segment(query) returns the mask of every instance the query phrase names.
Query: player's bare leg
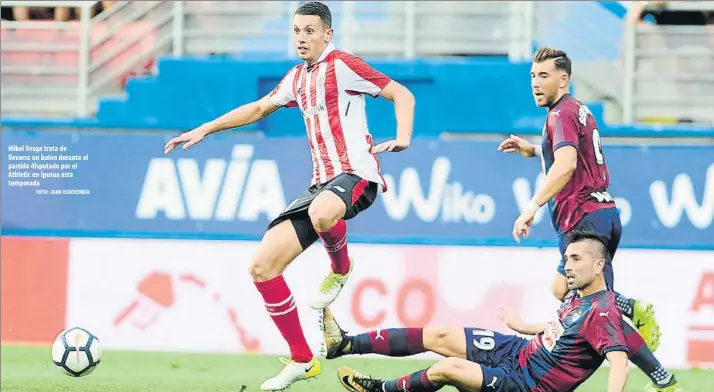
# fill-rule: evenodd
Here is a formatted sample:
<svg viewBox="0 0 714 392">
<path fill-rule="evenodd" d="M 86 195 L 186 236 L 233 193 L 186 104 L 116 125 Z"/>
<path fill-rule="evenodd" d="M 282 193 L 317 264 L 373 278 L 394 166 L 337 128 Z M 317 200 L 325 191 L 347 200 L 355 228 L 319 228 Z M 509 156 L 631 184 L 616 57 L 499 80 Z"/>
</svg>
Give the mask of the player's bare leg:
<svg viewBox="0 0 714 392">
<path fill-rule="evenodd" d="M 363 375 L 350 368 L 342 367 L 338 369 L 338 378 L 346 390 L 360 392 L 400 392 L 404 391 L 423 392 L 437 391 L 447 385 L 456 387 L 459 391 L 480 392 L 483 384 L 483 371 L 479 364 L 460 358 L 444 358 L 429 368 L 391 380 L 382 380 Z"/>
<path fill-rule="evenodd" d="M 553 294 L 558 300 L 562 302 L 569 291 L 566 277 L 562 274 L 556 273 L 554 277 L 551 285 L 551 289 Z"/>
<path fill-rule="evenodd" d="M 443 326 L 435 326 L 423 328 L 398 328 L 378 330 L 350 336 L 340 327 L 330 309 L 326 307 L 323 311 L 321 320 L 325 347 L 325 356 L 328 360 L 346 355 L 377 354 L 393 357 L 403 357 L 428 352 L 433 352 L 446 357 L 466 358 L 466 341 L 463 329 L 452 328 Z"/>
<path fill-rule="evenodd" d="M 264 390 L 281 390 L 286 388 L 296 381 L 307 379 L 318 375 L 321 371 L 321 365 L 313 355 L 304 335 L 299 319 L 295 301 L 290 290 L 282 276 L 285 269 L 303 250 L 291 221 L 286 220 L 272 228 L 265 234 L 250 265 L 250 273 L 257 288 L 263 297 L 268 312 L 290 347 L 291 359 L 280 359 L 285 365 L 282 371 L 272 378 L 265 381 L 260 388 Z"/>
<path fill-rule="evenodd" d="M 623 327 L 628 348 L 628 353 L 630 360 L 648 376 L 652 383 L 646 387 L 646 391 L 661 392 L 673 392 L 680 391 L 675 377 L 668 372 L 661 364 L 654 355 L 649 343 L 644 339 L 642 335 L 633 329 L 628 323 L 624 322 Z M 557 273 L 553 280 L 552 287 L 553 294 L 562 301 L 568 291 L 566 278 L 562 274 Z M 635 312 L 635 318 L 631 317 L 634 309 L 621 309 L 628 306 L 618 299 L 618 304 L 626 318 L 625 310 L 630 310 L 630 317 L 636 325 L 637 312 Z M 652 312 L 651 305 L 644 305 L 640 302 L 636 302 L 632 308 L 642 308 L 642 313 Z M 657 326 L 657 334 L 656 347 L 659 343 L 659 331 Z"/>
<path fill-rule="evenodd" d="M 315 230 L 320 237 L 329 255 L 332 262 L 330 271 L 323 281 L 310 303 L 314 309 L 322 309 L 331 304 L 337 297 L 352 271 L 352 262 L 348 254 L 347 241 L 347 225 L 343 218 L 346 213 L 346 206 L 344 201 L 332 191 L 323 191 L 317 195 L 309 207 L 308 214 Z"/>
</svg>

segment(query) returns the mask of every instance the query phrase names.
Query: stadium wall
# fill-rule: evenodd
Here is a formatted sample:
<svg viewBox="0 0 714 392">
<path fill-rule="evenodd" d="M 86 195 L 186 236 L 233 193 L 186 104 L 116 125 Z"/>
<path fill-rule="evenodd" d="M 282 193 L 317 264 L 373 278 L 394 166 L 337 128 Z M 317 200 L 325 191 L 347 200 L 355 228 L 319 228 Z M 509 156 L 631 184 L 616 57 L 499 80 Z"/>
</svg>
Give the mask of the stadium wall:
<svg viewBox="0 0 714 392">
<path fill-rule="evenodd" d="M 72 238 L 60 239 L 2 237 L 2 342 L 49 343 L 62 327 L 80 325 L 98 334 L 105 348 L 116 349 L 237 353 L 252 352 L 284 354 L 287 349 L 267 314 L 247 272 L 247 264 L 258 242 Z M 474 326 L 508 332 L 496 315 L 500 306 L 507 306 L 521 313 L 526 321 L 546 320 L 553 315 L 558 302 L 548 293 L 547 284 L 550 280 L 559 254 L 555 248 L 509 247 L 474 247 L 358 244 L 350 247 L 358 267 L 333 308 L 342 325 L 354 332 L 390 327 L 431 325 Z M 625 293 L 635 293 L 656 303 L 664 337 L 658 355 L 666 366 L 678 368 L 714 365 L 714 268 L 711 251 L 620 250 L 616 262 L 618 288 Z M 316 244 L 299 257 L 285 274 L 294 294 L 309 343 L 318 352 L 320 339 L 316 313 L 305 304 L 330 264 L 321 247 Z"/>
<path fill-rule="evenodd" d="M 20 130 L 4 128 L 2 135 L 2 162 L 7 178 L 2 185 L 2 341 L 47 344 L 64 326 L 81 325 L 98 334 L 107 348 L 217 352 L 251 352 L 282 353 L 286 351 L 262 306 L 246 270 L 264 227 L 307 185 L 311 161 L 302 139 L 261 137 L 231 133 L 206 140 L 197 148 L 164 156 L 162 147 L 171 134 L 135 131 Z M 512 222 L 539 182 L 540 162 L 497 153 L 495 141 L 421 139 L 416 140 L 408 153 L 383 155 L 383 170 L 390 188 L 371 209 L 350 223 L 351 251 L 360 266 L 335 307 L 338 317 L 353 331 L 422 324 L 474 325 L 506 331 L 495 315 L 500 304 L 511 306 L 532 321 L 549 317 L 557 304 L 547 290 L 558 259 L 553 230 L 547 217 L 539 213 L 532 237 L 517 247 L 510 237 Z M 623 246 L 616 259 L 617 288 L 656 303 L 665 336 L 659 354 L 668 367 L 714 364 L 714 147 L 693 140 L 689 145 L 609 144 L 605 152 L 613 174 L 611 191 L 616 197 L 625 226 Z M 314 314 L 304 303 L 330 264 L 317 244 L 300 257 L 285 275 L 297 297 L 311 344 L 317 349 L 319 338 Z M 211 334 L 197 334 L 209 325 Z"/>
</svg>

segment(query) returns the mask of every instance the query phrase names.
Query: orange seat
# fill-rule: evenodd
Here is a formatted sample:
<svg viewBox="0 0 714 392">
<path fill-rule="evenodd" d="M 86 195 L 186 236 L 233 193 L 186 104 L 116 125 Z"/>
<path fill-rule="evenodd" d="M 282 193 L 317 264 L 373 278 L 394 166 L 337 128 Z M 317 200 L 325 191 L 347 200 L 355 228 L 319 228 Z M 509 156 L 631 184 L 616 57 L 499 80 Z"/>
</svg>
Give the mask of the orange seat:
<svg viewBox="0 0 714 392">
<path fill-rule="evenodd" d="M 95 62 L 99 59 L 111 54 L 111 58 L 102 64 L 103 73 L 119 68 L 125 68 L 130 61 L 142 60 L 135 67 L 117 78 L 122 80 L 138 68 L 146 67 L 149 62 L 146 58 L 154 53 L 156 42 L 156 32 L 153 22 L 139 21 L 121 27 L 115 30 L 111 29 L 104 23 L 93 24 L 90 34 L 90 45 L 93 46 L 90 56 L 91 61 Z M 15 66 L 19 67 L 34 66 L 42 66 L 64 68 L 76 68 L 79 64 L 79 51 L 11 51 L 3 50 L 2 57 L 2 66 Z M 19 43 L 46 44 L 48 49 L 57 44 L 79 46 L 81 30 L 77 28 L 62 30 L 23 29 L 13 32 L 8 32 L 3 26 L 2 31 L 2 43 Z M 63 75 L 33 75 L 28 73 L 11 75 L 13 86 L 24 83 L 35 86 L 39 86 L 44 84 L 54 86 L 70 86 L 77 83 L 79 77 L 75 74 Z M 112 53 L 118 48 L 124 48 L 120 53 Z M 78 27 L 78 22 L 68 22 Z"/>
<path fill-rule="evenodd" d="M 77 24 L 73 28 L 63 31 L 63 35 L 66 39 L 70 39 L 79 42 L 81 37 L 81 33 L 82 31 L 81 26 L 78 21 Z M 71 23 L 76 23 L 74 22 L 68 22 Z"/>
<path fill-rule="evenodd" d="M 22 42 L 27 43 L 46 43 L 56 41 L 59 31 L 55 30 L 29 29 L 20 29 L 16 31 L 17 39 Z"/>
<path fill-rule="evenodd" d="M 152 54 L 155 49 L 156 35 L 156 31 L 152 22 L 144 21 L 139 21 L 124 26 L 112 34 L 110 38 L 93 48 L 91 55 L 92 61 L 105 57 L 107 52 L 112 53 L 118 47 L 124 48 L 122 52 L 116 54 L 101 66 L 108 70 L 126 66 L 131 61 L 135 61 L 139 56 Z M 101 40 L 107 32 L 106 27 L 102 24 L 96 24 L 92 31 L 94 43 Z M 143 66 L 144 60 L 141 64 L 137 64 L 137 68 Z"/>
<path fill-rule="evenodd" d="M 32 66 L 39 66 L 51 64 L 51 60 L 50 59 L 52 55 L 47 53 L 35 52 L 8 51 L 2 53 L 2 66 L 9 66 L 21 67 Z"/>
<path fill-rule="evenodd" d="M 53 63 L 58 67 L 64 68 L 75 67 L 79 66 L 79 52 L 58 52 L 54 54 L 54 59 Z"/>
</svg>

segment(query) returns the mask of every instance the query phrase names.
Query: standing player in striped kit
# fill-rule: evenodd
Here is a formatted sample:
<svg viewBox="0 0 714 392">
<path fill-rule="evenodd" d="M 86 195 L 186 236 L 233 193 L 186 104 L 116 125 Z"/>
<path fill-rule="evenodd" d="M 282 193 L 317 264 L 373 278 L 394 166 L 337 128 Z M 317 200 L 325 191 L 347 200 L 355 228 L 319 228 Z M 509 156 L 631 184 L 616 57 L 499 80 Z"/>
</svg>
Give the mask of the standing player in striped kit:
<svg viewBox="0 0 714 392">
<path fill-rule="evenodd" d="M 285 367 L 279 374 L 261 384 L 261 390 L 282 390 L 297 381 L 313 377 L 321 373 L 321 365 L 306 342 L 292 294 L 282 276 L 283 271 L 304 250 L 320 237 L 332 261 L 332 267 L 310 304 L 314 309 L 323 309 L 335 300 L 353 268 L 347 251 L 346 222 L 372 205 L 380 191 L 386 191 L 386 184 L 380 172 L 377 153 L 385 151 L 399 152 L 409 147 L 412 132 L 415 100 L 409 90 L 374 69 L 357 57 L 335 49 L 332 43 L 331 14 L 328 7 L 318 1 L 300 5 L 295 14 L 293 30 L 298 55 L 304 62 L 291 69 L 276 88 L 266 97 L 238 108 L 214 120 L 169 141 L 164 148 L 167 154 L 184 142 L 184 150 L 199 142 L 209 134 L 254 123 L 282 107 L 298 107 L 303 114 L 313 163 L 311 186 L 294 200 L 270 225 L 250 265 L 250 272 L 257 288 L 263 296 L 268 312 L 290 347 L 291 359 L 284 359 Z M 397 139 L 373 147 L 365 112 L 365 95 L 380 96 L 394 102 L 397 121 Z"/>
</svg>

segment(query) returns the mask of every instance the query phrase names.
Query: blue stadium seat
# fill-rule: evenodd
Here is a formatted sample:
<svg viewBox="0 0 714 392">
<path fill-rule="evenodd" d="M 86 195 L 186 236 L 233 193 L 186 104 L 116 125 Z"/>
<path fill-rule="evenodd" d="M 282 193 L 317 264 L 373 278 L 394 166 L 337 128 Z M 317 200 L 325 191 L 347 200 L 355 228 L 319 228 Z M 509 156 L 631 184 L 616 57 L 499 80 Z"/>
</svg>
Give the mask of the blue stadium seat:
<svg viewBox="0 0 714 392">
<path fill-rule="evenodd" d="M 435 137 L 444 132 L 458 133 L 489 132 L 509 133 L 524 129 L 527 133 L 540 132 L 545 114 L 543 110 L 534 106 L 528 83 L 529 64 L 512 64 L 500 59 L 490 60 L 479 59 L 394 61 L 380 59 L 371 61 L 374 66 L 410 88 L 416 97 L 418 104 L 415 133 L 419 137 Z M 98 121 L 106 126 L 131 128 L 189 129 L 214 118 L 244 103 L 252 101 L 269 93 L 296 61 L 289 60 L 261 61 L 222 58 L 208 59 L 164 59 L 159 62 L 159 76 L 133 78 L 127 83 L 126 98 L 108 98 L 101 101 L 98 113 Z M 297 109 L 280 111 L 259 123 L 248 126 L 245 130 L 260 130 L 270 137 L 303 135 L 302 120 Z M 377 139 L 390 137 L 394 133 L 396 124 L 392 104 L 385 100 L 373 100 L 369 97 L 368 114 L 371 131 Z M 597 118 L 602 118 L 602 104 L 596 103 L 589 105 Z"/>
</svg>

